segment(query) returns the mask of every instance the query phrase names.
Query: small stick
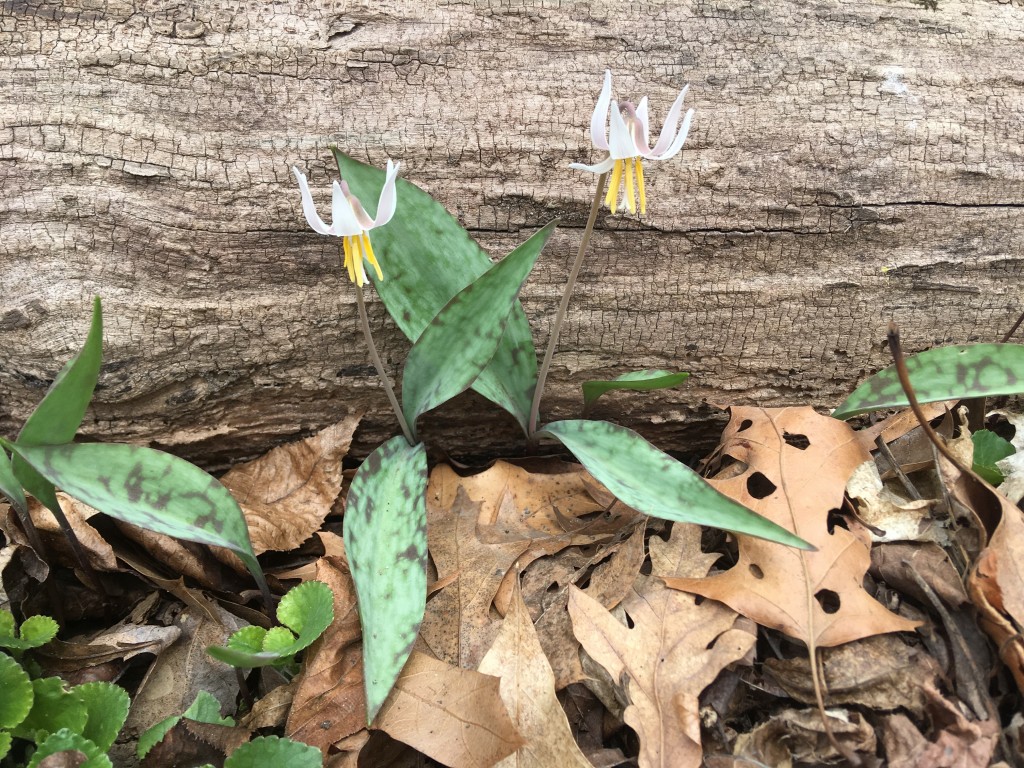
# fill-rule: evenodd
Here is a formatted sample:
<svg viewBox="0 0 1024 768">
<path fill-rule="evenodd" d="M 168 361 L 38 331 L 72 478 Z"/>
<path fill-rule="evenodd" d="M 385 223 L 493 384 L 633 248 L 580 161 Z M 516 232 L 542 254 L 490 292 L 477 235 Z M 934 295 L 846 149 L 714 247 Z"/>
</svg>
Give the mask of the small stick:
<svg viewBox="0 0 1024 768">
<path fill-rule="evenodd" d="M 920 493 L 902 470 L 898 462 L 893 455 L 882 435 L 880 435 L 875 439 L 875 444 L 879 451 L 891 468 L 912 500 L 920 500 L 922 497 Z"/>
</svg>

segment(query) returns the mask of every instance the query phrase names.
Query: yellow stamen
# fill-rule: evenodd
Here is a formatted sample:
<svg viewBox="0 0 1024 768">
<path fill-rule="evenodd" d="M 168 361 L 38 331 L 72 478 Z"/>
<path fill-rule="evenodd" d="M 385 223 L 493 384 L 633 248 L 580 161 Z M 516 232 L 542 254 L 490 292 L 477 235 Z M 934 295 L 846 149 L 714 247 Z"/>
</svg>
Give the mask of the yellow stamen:
<svg viewBox="0 0 1024 768">
<path fill-rule="evenodd" d="M 624 164 L 622 160 L 616 160 L 613 169 L 605 201 L 606 205 L 609 207 L 612 214 L 616 212 L 619 190 L 621 182 Z"/>
<path fill-rule="evenodd" d="M 640 214 L 644 215 L 646 211 L 646 200 L 644 180 L 642 164 L 642 159 L 638 157 L 635 162 L 638 189 L 639 193 L 639 202 Z"/>
<path fill-rule="evenodd" d="M 357 285 L 361 288 L 365 281 L 365 273 L 362 262 L 363 256 L 360 240 L 360 236 L 356 235 L 351 237 L 353 254 L 353 267 L 355 271 Z"/>
<path fill-rule="evenodd" d="M 380 266 L 376 259 L 369 236 L 367 232 L 362 232 L 363 249 L 367 259 L 374 268 L 379 280 L 383 280 L 383 275 Z"/>
<path fill-rule="evenodd" d="M 353 261 L 351 237 L 345 236 L 343 238 L 344 256 L 344 265 L 348 272 L 350 281 L 355 282 L 355 275 L 353 267 Z"/>
<path fill-rule="evenodd" d="M 625 178 L 626 198 L 627 206 L 631 214 L 636 212 L 636 207 L 634 185 L 634 161 L 632 157 L 625 160 L 626 166 Z"/>
</svg>

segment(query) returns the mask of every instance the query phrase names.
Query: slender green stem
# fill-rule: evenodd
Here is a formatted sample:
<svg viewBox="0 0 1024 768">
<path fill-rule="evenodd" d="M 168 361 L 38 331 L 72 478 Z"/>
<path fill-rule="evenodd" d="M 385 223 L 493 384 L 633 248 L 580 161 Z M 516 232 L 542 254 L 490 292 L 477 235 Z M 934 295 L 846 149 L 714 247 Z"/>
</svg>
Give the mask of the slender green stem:
<svg viewBox="0 0 1024 768">
<path fill-rule="evenodd" d="M 597 187 L 579 249 L 563 294 L 559 308 L 553 323 L 547 348 L 538 375 L 538 379 L 532 400 L 528 431 L 531 441 L 537 428 L 540 403 L 553 356 L 564 320 L 567 312 L 568 304 L 580 271 L 584 255 L 589 245 L 600 207 L 608 174 L 604 173 L 598 177 Z"/>
<path fill-rule="evenodd" d="M 387 395 L 404 435 L 411 446 L 416 443 L 396 396 L 390 379 L 386 372 L 373 340 L 361 286 L 356 284 L 356 291 L 357 303 L 360 319 L 371 359 L 384 386 Z"/>
</svg>

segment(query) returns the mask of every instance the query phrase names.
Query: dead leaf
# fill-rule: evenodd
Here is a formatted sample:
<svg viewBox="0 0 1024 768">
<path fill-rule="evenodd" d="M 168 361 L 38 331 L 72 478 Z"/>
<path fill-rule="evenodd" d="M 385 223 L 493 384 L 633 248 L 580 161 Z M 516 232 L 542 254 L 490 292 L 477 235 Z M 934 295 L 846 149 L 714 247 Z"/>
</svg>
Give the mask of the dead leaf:
<svg viewBox="0 0 1024 768">
<path fill-rule="evenodd" d="M 115 555 L 111 546 L 95 528 L 87 522 L 92 516 L 99 514 L 97 510 L 59 491 L 57 497 L 63 512 L 84 550 L 89 563 L 97 570 L 111 572 L 119 570 Z M 29 513 L 48 551 L 58 553 L 62 561 L 71 567 L 77 567 L 78 563 L 73 554 L 67 539 L 52 512 L 33 498 L 29 498 Z M 5 523 L 4 529 L 6 534 L 9 524 Z"/>
<path fill-rule="evenodd" d="M 920 649 L 907 645 L 899 636 L 882 635 L 864 639 L 835 648 L 822 649 L 821 660 L 828 689 L 829 705 L 847 705 L 890 711 L 903 708 L 918 716 L 922 715 L 926 699 L 923 686 L 935 680 L 941 672 L 936 661 Z M 814 706 L 816 702 L 808 659 L 802 657 L 789 659 L 765 659 L 763 668 L 790 696 L 805 705 Z"/>
<path fill-rule="evenodd" d="M 354 414 L 307 439 L 281 446 L 254 461 L 236 466 L 222 477 L 221 481 L 238 501 L 245 515 L 256 555 L 269 550 L 287 551 L 297 547 L 319 529 L 341 490 L 342 460 L 348 451 L 356 428 L 362 418 L 361 414 Z"/>
<path fill-rule="evenodd" d="M 881 530 L 881 535 L 871 535 L 874 542 L 908 541 L 944 541 L 946 537 L 938 538 L 931 510 L 935 502 L 927 499 L 913 500 L 904 499 L 883 483 L 874 460 L 868 459 L 855 469 L 847 484 L 846 492 L 853 499 L 857 500 L 857 514 L 859 519 L 868 525 Z"/>
<path fill-rule="evenodd" d="M 870 564 L 869 535 L 858 523 L 828 514 L 842 507 L 846 484 L 855 469 L 870 457 L 858 443 L 850 426 L 807 408 L 768 409 L 736 407 L 723 437 L 719 452 L 738 461 L 741 471 L 731 471 L 729 479 L 709 481 L 720 491 L 813 544 L 818 551 L 810 552 L 740 535 L 738 562 L 730 571 L 704 579 L 666 579 L 667 585 L 720 601 L 761 624 L 818 646 L 833 646 L 881 633 L 910 630 L 919 624 L 889 612 L 863 589 L 863 578 Z"/>
<path fill-rule="evenodd" d="M 653 575 L 627 596 L 620 606 L 630 620 L 629 627 L 616 619 L 601 604 L 574 587 L 570 589 L 569 608 L 575 634 L 588 654 L 607 671 L 610 680 L 624 685 L 625 722 L 637 732 L 640 740 L 639 766 L 699 766 L 702 758 L 698 696 L 725 666 L 745 656 L 756 640 L 752 634 L 734 628 L 737 614 L 722 605 L 707 600 L 698 605 L 693 597 L 665 587 L 657 576 L 672 575 L 698 576 L 706 572 L 716 557 L 700 552 L 700 526 L 675 524 L 668 543 L 651 538 Z"/>
<path fill-rule="evenodd" d="M 374 725 L 391 736 L 451 768 L 489 768 L 517 750 L 523 743 L 507 713 L 499 692 L 500 682 L 498 678 L 449 665 L 414 650 L 393 690 L 380 711 Z"/>
<path fill-rule="evenodd" d="M 959 575 L 943 549 L 933 542 L 920 543 L 896 542 L 873 547 L 871 554 L 873 574 L 885 581 L 889 587 L 926 604 L 928 599 L 909 572 L 911 568 L 923 579 L 947 605 L 956 608 L 970 601 Z"/>
<path fill-rule="evenodd" d="M 338 558 L 326 557 L 316 561 L 316 579 L 330 586 L 334 596 L 334 621 L 309 651 L 303 669 L 297 680 L 297 687 L 285 731 L 287 737 L 318 747 L 325 755 L 331 745 L 364 729 L 366 721 L 361 635 L 353 582 L 347 567 Z"/>
<path fill-rule="evenodd" d="M 448 466 L 439 466 L 431 474 L 427 493 L 428 549 L 437 568 L 439 580 L 458 572 L 458 579 L 438 592 L 427 604 L 426 612 L 420 631 L 420 638 L 438 658 L 464 668 L 475 668 L 492 642 L 500 625 L 500 618 L 492 608 L 494 597 L 506 573 L 530 544 L 526 539 L 486 544 L 478 535 L 478 520 L 484 504 L 472 500 L 462 486 L 459 478 Z"/>
<path fill-rule="evenodd" d="M 823 765 L 841 761 L 842 757 L 827 739 L 820 713 L 816 709 L 794 710 L 790 709 L 777 713 L 750 733 L 740 735 L 736 741 L 734 754 L 763 765 L 778 766 L 792 766 L 794 759 L 802 764 Z M 840 709 L 828 709 L 829 724 L 836 739 L 852 753 L 859 753 L 863 756 L 873 756 L 876 749 L 876 737 L 872 726 L 859 712 Z"/>
<path fill-rule="evenodd" d="M 880 435 L 886 443 L 892 443 L 902 437 L 915 430 L 920 430 L 920 424 L 912 409 L 906 408 L 897 413 L 865 429 L 858 430 L 855 434 L 857 440 L 865 451 L 873 451 L 876 445 L 875 441 Z M 948 409 L 953 407 L 957 401 L 953 400 L 922 405 L 922 410 L 929 421 L 943 415 Z"/>
<path fill-rule="evenodd" d="M 479 672 L 500 677 L 500 696 L 525 743 L 513 754 L 496 764 L 496 768 L 546 768 L 550 766 L 592 768 L 572 737 L 568 722 L 555 693 L 555 677 L 541 647 L 534 626 L 520 592 L 517 588 L 513 593 L 508 613 L 495 641 L 478 668 Z"/>
<path fill-rule="evenodd" d="M 292 705 L 294 695 L 296 690 L 297 680 L 287 684 L 279 686 L 257 699 L 252 709 L 240 719 L 240 724 L 251 731 L 267 728 L 279 728 L 284 727 Z"/>
<path fill-rule="evenodd" d="M 923 688 L 928 696 L 930 720 L 933 725 L 934 736 L 928 739 L 905 714 L 898 713 L 882 718 L 882 739 L 888 768 L 917 768 L 922 765 L 931 768 L 985 768 L 989 766 L 997 744 L 999 729 L 998 723 L 990 720 L 970 722 L 957 706 L 947 700 L 931 682 Z"/>
<path fill-rule="evenodd" d="M 210 547 L 178 539 L 121 521 L 114 522 L 120 532 L 140 546 L 168 573 L 188 578 L 203 587 L 213 590 L 223 590 L 225 575 L 223 566 L 214 555 Z M 134 561 L 139 560 L 129 553 L 128 557 Z"/>
</svg>

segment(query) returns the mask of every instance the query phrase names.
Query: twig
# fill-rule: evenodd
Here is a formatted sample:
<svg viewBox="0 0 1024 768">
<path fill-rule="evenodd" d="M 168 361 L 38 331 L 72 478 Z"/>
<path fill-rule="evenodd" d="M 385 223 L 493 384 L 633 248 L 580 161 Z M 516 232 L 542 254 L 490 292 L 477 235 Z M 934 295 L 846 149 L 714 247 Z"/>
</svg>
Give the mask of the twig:
<svg viewBox="0 0 1024 768">
<path fill-rule="evenodd" d="M 599 176 L 595 196 L 592 203 L 589 216 L 575 261 L 572 268 L 552 327 L 547 349 L 538 374 L 538 378 L 532 401 L 528 425 L 528 438 L 533 442 L 538 420 L 540 403 L 548 374 L 562 325 L 566 315 L 569 301 L 580 271 L 584 255 L 589 245 L 599 211 L 608 174 L 604 173 Z"/>
<path fill-rule="evenodd" d="M 922 496 L 900 467 L 899 463 L 894 457 L 883 436 L 879 435 L 875 440 L 875 444 L 881 454 L 885 459 L 909 496 L 913 500 L 920 500 Z"/>
<path fill-rule="evenodd" d="M 1007 343 L 1009 340 L 1024 321 L 1024 313 L 1023 311 L 1014 324 L 1011 328 L 1003 337 L 999 343 Z"/>
</svg>

